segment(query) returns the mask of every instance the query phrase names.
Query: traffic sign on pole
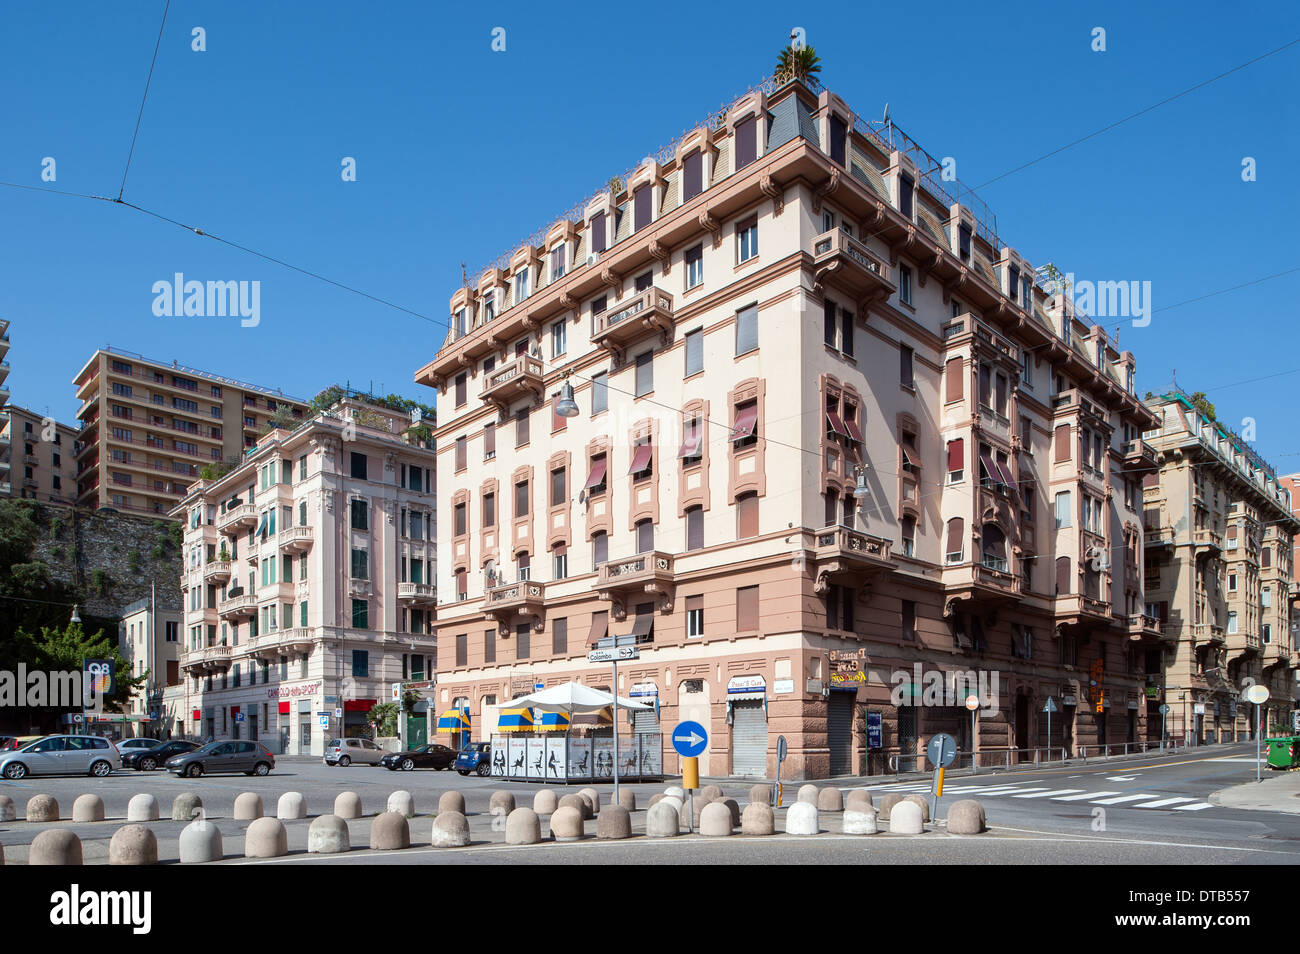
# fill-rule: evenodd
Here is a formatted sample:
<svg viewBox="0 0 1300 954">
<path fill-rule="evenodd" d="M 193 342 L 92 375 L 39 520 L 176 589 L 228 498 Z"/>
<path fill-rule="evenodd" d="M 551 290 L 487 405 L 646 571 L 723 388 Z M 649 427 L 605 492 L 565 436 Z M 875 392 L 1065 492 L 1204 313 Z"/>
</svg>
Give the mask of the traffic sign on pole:
<svg viewBox="0 0 1300 954">
<path fill-rule="evenodd" d="M 671 732 L 671 741 L 676 752 L 684 758 L 697 757 L 703 753 L 707 747 L 708 734 L 704 727 L 697 722 L 691 721 L 684 721 L 677 724 Z"/>
<path fill-rule="evenodd" d="M 604 649 L 591 650 L 588 655 L 589 662 L 598 663 L 615 663 L 619 661 L 635 660 L 640 658 L 640 651 L 634 646 L 626 646 Z"/>
</svg>

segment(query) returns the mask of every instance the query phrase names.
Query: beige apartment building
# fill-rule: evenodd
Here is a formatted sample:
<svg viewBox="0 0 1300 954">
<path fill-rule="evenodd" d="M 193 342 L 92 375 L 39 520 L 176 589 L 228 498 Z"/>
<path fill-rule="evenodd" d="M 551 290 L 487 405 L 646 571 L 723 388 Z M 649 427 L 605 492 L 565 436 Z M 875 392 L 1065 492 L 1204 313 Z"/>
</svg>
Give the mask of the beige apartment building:
<svg viewBox="0 0 1300 954">
<path fill-rule="evenodd" d="M 368 733 L 367 714 L 376 703 L 390 700 L 392 682 L 427 681 L 436 655 L 433 628 L 436 518 L 433 451 L 409 431 L 412 423 L 406 414 L 347 398 L 294 429 L 268 432 L 245 456 L 243 463 L 221 479 L 196 481 L 171 515 L 185 520 L 181 668 L 183 691 L 167 693 L 169 728 L 174 735 L 260 739 L 275 751 L 320 756 L 327 737 Z"/>
<path fill-rule="evenodd" d="M 437 389 L 440 506 L 438 706 L 470 709 L 473 738 L 488 738 L 497 724 L 493 705 L 543 684 L 612 685 L 609 666 L 587 663 L 590 644 L 606 635 L 635 636 L 641 658 L 619 667 L 618 692 L 659 703 L 636 719 L 638 732 L 694 718 L 711 732 L 702 774 L 773 776 L 778 735 L 789 743 L 783 778 L 810 778 L 913 767 L 931 733 L 949 731 L 987 763 L 1033 759 L 1033 748 L 1141 744 L 1147 733 L 1140 646 L 1159 644 L 1158 626 L 1144 614 L 1140 481 L 1155 455 L 1139 437 L 1155 420 L 1134 394 L 1135 363 L 997 234 L 991 212 L 941 178 L 939 163 L 891 124 L 867 122 L 834 93 L 795 82 L 758 87 L 497 261 L 450 297 L 451 333 L 415 380 Z M 971 676 L 984 706 L 975 729 L 963 704 Z M 578 416 L 561 416 L 557 398 L 572 386 Z M 1043 708 L 1050 696 L 1057 708 L 1049 732 Z M 665 771 L 678 764 L 666 745 Z"/>
<path fill-rule="evenodd" d="M 9 451 L 11 463 L 11 496 L 65 504 L 75 504 L 77 493 L 77 457 L 79 449 L 79 429 L 63 424 L 29 409 L 11 404 L 3 409 L 6 416 L 2 438 Z"/>
<path fill-rule="evenodd" d="M 12 462 L 12 429 L 7 405 L 10 398 L 10 391 L 7 381 L 10 368 L 8 357 L 10 342 L 8 320 L 0 318 L 0 497 L 12 495 L 13 490 L 11 478 Z"/>
<path fill-rule="evenodd" d="M 119 625 L 119 648 L 135 676 L 148 675 L 146 683 L 133 693 L 126 711 L 135 722 L 137 735 L 148 735 L 152 732 L 173 728 L 162 719 L 164 693 L 168 689 L 182 686 L 179 659 L 181 623 L 182 614 L 178 605 L 159 605 L 153 598 L 144 598 L 123 608 Z"/>
<path fill-rule="evenodd" d="M 189 485 L 200 477 L 203 467 L 238 461 L 278 409 L 288 407 L 295 419 L 307 412 L 307 404 L 280 392 L 113 348 L 98 349 L 74 378 L 80 405 L 81 448 L 78 458 L 77 504 L 94 508 L 103 507 L 166 516 L 185 495 Z"/>
<path fill-rule="evenodd" d="M 1240 700 L 1241 691 L 1255 683 L 1266 685 L 1271 695 L 1265 706 L 1265 729 L 1291 726 L 1300 653 L 1290 627 L 1295 538 L 1300 522 L 1294 513 L 1291 490 L 1243 439 L 1215 420 L 1177 388 L 1147 402 L 1159 417 L 1159 426 L 1145 436 L 1159 454 L 1159 471 L 1146 477 L 1143 490 L 1147 609 L 1160 620 L 1162 642 L 1149 653 L 1148 721 L 1159 720 L 1158 705 L 1168 703 L 1167 726 L 1169 735 L 1198 743 L 1254 738 L 1252 707 Z"/>
</svg>

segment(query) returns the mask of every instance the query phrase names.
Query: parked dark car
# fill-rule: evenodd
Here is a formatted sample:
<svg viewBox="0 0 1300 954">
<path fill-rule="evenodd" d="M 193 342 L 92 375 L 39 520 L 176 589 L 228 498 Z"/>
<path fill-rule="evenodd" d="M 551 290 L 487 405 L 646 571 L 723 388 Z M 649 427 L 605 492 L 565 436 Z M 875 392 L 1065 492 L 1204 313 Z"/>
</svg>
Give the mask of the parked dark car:
<svg viewBox="0 0 1300 954">
<path fill-rule="evenodd" d="M 247 775 L 266 776 L 275 766 L 274 757 L 271 752 L 259 743 L 251 741 L 228 740 L 209 743 L 194 751 L 169 758 L 165 764 L 168 771 L 179 776 L 196 778 L 208 773 L 227 773 L 242 772 Z"/>
<path fill-rule="evenodd" d="M 491 773 L 491 743 L 479 742 L 470 742 L 460 751 L 455 760 L 454 767 L 460 775 L 467 776 L 473 771 L 483 778 Z"/>
<path fill-rule="evenodd" d="M 145 771 L 153 771 L 164 765 L 170 758 L 197 750 L 201 746 L 197 742 L 182 740 L 174 740 L 160 743 L 150 748 L 122 752 L 122 767 Z"/>
<path fill-rule="evenodd" d="M 380 761 L 380 765 L 392 771 L 398 770 L 409 771 L 419 768 L 447 769 L 456 761 L 458 753 L 449 747 L 435 743 L 428 743 L 409 750 L 386 754 Z"/>
</svg>

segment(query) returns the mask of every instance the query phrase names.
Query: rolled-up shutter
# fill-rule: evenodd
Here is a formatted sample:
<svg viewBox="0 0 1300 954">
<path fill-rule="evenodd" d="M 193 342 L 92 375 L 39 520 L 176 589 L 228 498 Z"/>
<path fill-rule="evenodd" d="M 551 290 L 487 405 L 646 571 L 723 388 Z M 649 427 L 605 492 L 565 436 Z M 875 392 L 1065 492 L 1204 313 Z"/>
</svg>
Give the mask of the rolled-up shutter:
<svg viewBox="0 0 1300 954">
<path fill-rule="evenodd" d="M 1071 573 L 1071 562 L 1069 557 L 1059 557 L 1056 561 L 1056 589 L 1057 595 L 1067 595 L 1071 594 L 1072 590 L 1070 577 Z"/>
<path fill-rule="evenodd" d="M 765 777 L 768 728 L 764 703 L 760 700 L 741 700 L 733 703 L 732 745 L 732 775 L 748 777 Z"/>
<path fill-rule="evenodd" d="M 964 522 L 962 518 L 951 518 L 948 523 L 946 554 L 961 554 L 963 551 L 963 540 Z"/>
<path fill-rule="evenodd" d="M 961 471 L 964 467 L 964 439 L 957 439 L 948 442 L 947 448 L 948 452 L 948 472 Z"/>
<path fill-rule="evenodd" d="M 828 700 L 828 739 L 830 776 L 838 776 L 852 774 L 852 730 L 854 710 L 855 693 L 840 691 L 832 691 Z"/>
<path fill-rule="evenodd" d="M 1069 461 L 1071 459 L 1070 434 L 1070 425 L 1060 425 L 1055 430 L 1055 462 Z"/>
<path fill-rule="evenodd" d="M 950 358 L 945 364 L 945 401 L 952 402 L 962 400 L 964 392 L 962 376 L 963 372 L 963 358 Z"/>
</svg>

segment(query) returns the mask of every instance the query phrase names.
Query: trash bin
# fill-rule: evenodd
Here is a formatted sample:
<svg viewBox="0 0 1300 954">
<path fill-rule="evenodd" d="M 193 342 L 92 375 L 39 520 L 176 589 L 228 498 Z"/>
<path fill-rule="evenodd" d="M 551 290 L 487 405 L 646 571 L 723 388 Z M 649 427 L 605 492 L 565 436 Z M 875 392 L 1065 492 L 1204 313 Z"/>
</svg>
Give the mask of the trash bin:
<svg viewBox="0 0 1300 954">
<path fill-rule="evenodd" d="M 1267 761 L 1271 768 L 1286 770 L 1300 764 L 1300 737 L 1288 735 L 1265 739 L 1268 749 Z"/>
</svg>

